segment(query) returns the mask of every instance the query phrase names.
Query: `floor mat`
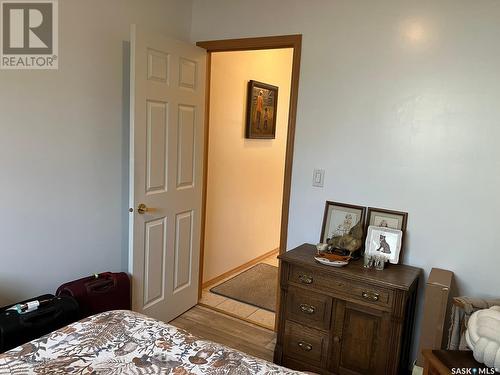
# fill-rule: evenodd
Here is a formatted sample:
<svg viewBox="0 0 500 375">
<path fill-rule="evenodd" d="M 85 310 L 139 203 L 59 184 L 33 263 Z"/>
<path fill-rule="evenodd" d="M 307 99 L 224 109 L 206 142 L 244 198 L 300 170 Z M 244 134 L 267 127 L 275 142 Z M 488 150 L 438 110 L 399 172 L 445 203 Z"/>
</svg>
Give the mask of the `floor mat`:
<svg viewBox="0 0 500 375">
<path fill-rule="evenodd" d="M 216 286 L 210 289 L 211 292 L 217 294 L 242 302 L 273 312 L 275 312 L 277 291 L 278 271 L 278 267 L 263 263 L 259 263 L 251 268 Z"/>
</svg>

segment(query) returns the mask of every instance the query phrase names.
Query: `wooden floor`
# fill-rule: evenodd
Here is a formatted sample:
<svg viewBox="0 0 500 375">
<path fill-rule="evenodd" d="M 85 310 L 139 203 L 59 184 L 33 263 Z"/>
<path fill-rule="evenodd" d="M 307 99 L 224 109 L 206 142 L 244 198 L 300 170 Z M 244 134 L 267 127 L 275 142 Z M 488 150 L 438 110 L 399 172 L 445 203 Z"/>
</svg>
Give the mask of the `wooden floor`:
<svg viewBox="0 0 500 375">
<path fill-rule="evenodd" d="M 196 306 L 169 323 L 187 331 L 201 338 L 219 343 L 246 353 L 272 362 L 276 336 L 273 331 L 223 314 L 201 306 Z"/>
</svg>

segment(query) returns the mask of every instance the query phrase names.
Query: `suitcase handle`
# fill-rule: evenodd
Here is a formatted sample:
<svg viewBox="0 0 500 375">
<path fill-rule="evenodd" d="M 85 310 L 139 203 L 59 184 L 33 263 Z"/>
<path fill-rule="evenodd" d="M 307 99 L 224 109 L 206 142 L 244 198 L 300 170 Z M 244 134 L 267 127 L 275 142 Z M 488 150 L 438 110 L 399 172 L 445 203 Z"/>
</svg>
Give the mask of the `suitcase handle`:
<svg viewBox="0 0 500 375">
<path fill-rule="evenodd" d="M 99 280 L 98 278 L 98 280 L 91 282 L 90 282 L 86 284 L 86 288 L 89 293 L 91 292 L 96 293 L 104 293 L 115 286 L 115 281 L 111 279 L 103 279 Z"/>
<path fill-rule="evenodd" d="M 37 324 L 43 325 L 57 319 L 61 315 L 62 311 L 55 307 L 50 307 L 42 311 L 38 310 L 33 312 L 28 315 L 21 315 L 21 321 L 24 327 L 29 327 L 33 326 L 35 319 Z"/>
</svg>

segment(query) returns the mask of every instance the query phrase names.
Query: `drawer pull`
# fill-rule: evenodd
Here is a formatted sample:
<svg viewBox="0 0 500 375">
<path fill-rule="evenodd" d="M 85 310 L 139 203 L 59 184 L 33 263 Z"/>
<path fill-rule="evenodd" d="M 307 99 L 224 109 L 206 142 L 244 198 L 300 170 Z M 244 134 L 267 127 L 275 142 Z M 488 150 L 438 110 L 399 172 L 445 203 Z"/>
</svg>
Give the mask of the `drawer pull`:
<svg viewBox="0 0 500 375">
<path fill-rule="evenodd" d="M 308 314 L 314 314 L 315 310 L 315 307 L 311 305 L 305 304 L 300 304 L 300 308 L 303 313 Z"/>
<path fill-rule="evenodd" d="M 312 345 L 308 343 L 303 341 L 299 341 L 297 345 L 299 346 L 299 348 L 307 352 L 312 350 Z"/>
<path fill-rule="evenodd" d="M 313 277 L 311 275 L 301 274 L 300 273 L 299 278 L 300 282 L 304 284 L 312 284 L 313 282 Z"/>
<path fill-rule="evenodd" d="M 362 293 L 362 297 L 365 299 L 372 301 L 378 301 L 380 296 L 378 293 L 372 292 L 363 291 Z"/>
</svg>

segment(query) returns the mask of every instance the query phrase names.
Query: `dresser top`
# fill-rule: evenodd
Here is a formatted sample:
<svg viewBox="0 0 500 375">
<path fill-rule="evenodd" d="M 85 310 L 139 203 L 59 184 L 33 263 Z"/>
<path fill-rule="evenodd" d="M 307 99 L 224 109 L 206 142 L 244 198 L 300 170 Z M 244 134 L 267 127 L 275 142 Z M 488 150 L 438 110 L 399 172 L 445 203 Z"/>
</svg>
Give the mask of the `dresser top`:
<svg viewBox="0 0 500 375">
<path fill-rule="evenodd" d="M 421 269 L 410 266 L 398 264 L 399 265 L 389 264 L 384 270 L 380 271 L 373 269 L 368 269 L 363 266 L 363 259 L 352 261 L 346 266 L 340 268 L 323 265 L 314 260 L 314 256 L 317 251 L 315 245 L 308 244 L 304 244 L 294 249 L 286 252 L 277 257 L 281 260 L 286 262 L 316 269 L 324 273 L 329 273 L 332 277 L 341 276 L 357 279 L 361 281 L 366 281 L 383 286 L 391 287 L 398 289 L 409 290 L 414 282 L 421 275 Z"/>
</svg>

